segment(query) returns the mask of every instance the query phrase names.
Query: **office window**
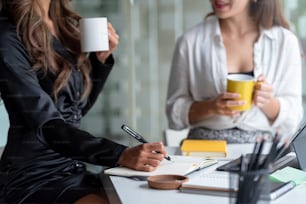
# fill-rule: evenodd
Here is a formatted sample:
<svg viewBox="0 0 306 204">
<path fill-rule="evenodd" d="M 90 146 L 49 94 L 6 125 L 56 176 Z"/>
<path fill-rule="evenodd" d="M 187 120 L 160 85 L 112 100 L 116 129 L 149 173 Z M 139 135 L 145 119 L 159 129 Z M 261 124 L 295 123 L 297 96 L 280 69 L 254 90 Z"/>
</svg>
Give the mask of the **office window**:
<svg viewBox="0 0 306 204">
<path fill-rule="evenodd" d="M 167 122 L 165 112 L 165 103 L 168 79 L 172 55 L 176 39 L 185 31 L 202 20 L 207 13 L 211 11 L 210 1 L 196 0 L 97 0 L 87 1 L 83 0 L 74 0 L 75 8 L 87 17 L 94 16 L 107 16 L 109 20 L 117 30 L 120 35 L 120 44 L 114 55 L 116 60 L 116 64 L 112 72 L 104 90 L 94 108 L 85 118 L 82 126 L 97 136 L 104 136 L 123 143 L 131 145 L 137 143 L 123 132 L 119 127 L 124 123 L 135 129 L 146 137 L 150 141 L 161 141 L 163 132 L 167 127 Z M 306 15 L 304 9 L 306 5 L 305 0 L 282 0 L 285 14 L 290 20 L 292 27 L 299 37 L 301 41 L 301 47 L 305 47 L 306 29 Z M 306 74 L 303 68 L 303 77 Z M 305 96 L 305 87 L 303 90 Z M 306 83 L 302 86 L 306 87 Z"/>
<path fill-rule="evenodd" d="M 168 79 L 172 55 L 176 39 L 187 29 L 200 22 L 211 9 L 209 2 L 200 0 L 141 0 L 93 1 L 90 5 L 81 0 L 74 0 L 76 9 L 81 12 L 83 16 L 107 16 L 109 20 L 117 30 L 120 35 L 120 45 L 114 54 L 116 62 L 116 66 L 114 68 L 103 92 L 94 108 L 86 117 L 83 123 L 83 127 L 98 136 L 105 136 L 123 143 L 130 145 L 137 143 L 123 132 L 120 128 L 123 123 L 135 129 L 146 137 L 150 141 L 161 141 L 163 132 L 167 127 L 167 122 L 165 112 L 165 103 Z M 113 11 L 105 10 L 109 8 Z"/>
<path fill-rule="evenodd" d="M 167 122 L 165 114 L 165 102 L 167 86 L 167 82 L 169 74 L 172 55 L 176 39 L 186 30 L 201 21 L 206 14 L 212 9 L 208 0 L 110 0 L 74 0 L 72 3 L 76 10 L 86 17 L 106 16 L 116 29 L 120 36 L 120 45 L 114 54 L 116 62 L 116 64 L 103 91 L 94 107 L 84 119 L 82 126 L 90 132 L 97 136 L 104 136 L 126 144 L 132 144 L 135 142 L 120 129 L 121 124 L 125 123 L 144 135 L 150 141 L 158 141 L 162 140 L 163 130 L 167 128 Z M 305 11 L 306 5 L 306 0 L 282 0 L 285 14 L 290 20 L 293 29 L 299 37 L 302 49 L 306 50 L 306 15 Z M 0 145 L 5 143 L 8 123 L 8 119 L 4 109 L 4 106 L 0 104 Z M 303 95 L 306 96 L 306 84 L 303 80 Z M 303 78 L 306 77 L 305 67 L 303 69 Z M 304 99 L 304 106 L 306 110 L 305 102 Z"/>
</svg>

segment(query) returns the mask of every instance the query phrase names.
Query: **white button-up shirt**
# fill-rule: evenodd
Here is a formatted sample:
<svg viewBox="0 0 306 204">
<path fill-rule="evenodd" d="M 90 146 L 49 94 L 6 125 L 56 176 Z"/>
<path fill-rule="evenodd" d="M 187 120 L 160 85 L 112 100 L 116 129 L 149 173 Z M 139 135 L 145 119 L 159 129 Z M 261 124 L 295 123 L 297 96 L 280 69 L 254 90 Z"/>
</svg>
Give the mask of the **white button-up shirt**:
<svg viewBox="0 0 306 204">
<path fill-rule="evenodd" d="M 301 55 L 297 38 L 292 32 L 279 26 L 275 26 L 271 29 L 261 29 L 259 40 L 254 45 L 254 77 L 256 78 L 262 73 L 268 82 L 273 85 L 274 96 L 280 101 L 280 111 L 276 120 L 271 124 L 266 116 L 257 106 L 253 105 L 251 109 L 242 113 L 239 117 L 233 117 L 218 115 L 212 116 L 194 125 L 189 124 L 188 115 L 190 107 L 193 102 L 211 99 L 226 91 L 227 82 L 226 78 L 228 73 L 227 68 L 226 51 L 223 42 L 219 22 L 216 16 L 210 16 L 190 30 L 185 33 L 178 39 L 173 58 L 168 89 L 166 111 L 170 129 L 180 129 L 198 127 L 200 126 L 212 129 L 226 129 L 236 127 L 246 130 L 264 130 L 273 132 L 277 129 L 281 130 L 283 134 L 290 136 L 295 132 L 303 116 L 302 97 L 301 68 Z"/>
</svg>

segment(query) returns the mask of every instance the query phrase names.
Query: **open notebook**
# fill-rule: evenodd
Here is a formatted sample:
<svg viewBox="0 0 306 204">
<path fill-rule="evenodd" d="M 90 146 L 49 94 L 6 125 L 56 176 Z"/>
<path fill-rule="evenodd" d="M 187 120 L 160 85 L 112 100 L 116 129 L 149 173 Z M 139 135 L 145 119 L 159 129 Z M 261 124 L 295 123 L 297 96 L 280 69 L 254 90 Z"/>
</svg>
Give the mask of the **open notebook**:
<svg viewBox="0 0 306 204">
<path fill-rule="evenodd" d="M 131 169 L 123 167 L 117 167 L 111 168 L 104 170 L 104 174 L 114 175 L 128 177 L 141 176 L 145 177 L 149 176 L 167 174 L 186 175 L 191 173 L 195 171 L 212 165 L 217 163 L 217 161 L 212 159 L 208 159 L 197 157 L 188 157 L 172 155 L 171 157 L 171 161 L 163 160 L 158 168 L 154 171 L 150 172 L 138 171 Z"/>
</svg>

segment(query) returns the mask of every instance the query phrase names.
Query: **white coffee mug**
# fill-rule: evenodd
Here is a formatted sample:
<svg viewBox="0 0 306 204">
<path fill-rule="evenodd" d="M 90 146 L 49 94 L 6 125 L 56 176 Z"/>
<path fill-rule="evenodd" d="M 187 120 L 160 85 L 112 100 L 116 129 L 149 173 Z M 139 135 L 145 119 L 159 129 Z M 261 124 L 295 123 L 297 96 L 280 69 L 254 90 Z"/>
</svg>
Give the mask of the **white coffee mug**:
<svg viewBox="0 0 306 204">
<path fill-rule="evenodd" d="M 104 51 L 108 51 L 109 49 L 109 42 L 108 33 L 107 18 L 103 17 L 96 17 L 94 18 L 84 18 L 80 20 L 81 48 L 82 52 L 91 52 Z"/>
</svg>

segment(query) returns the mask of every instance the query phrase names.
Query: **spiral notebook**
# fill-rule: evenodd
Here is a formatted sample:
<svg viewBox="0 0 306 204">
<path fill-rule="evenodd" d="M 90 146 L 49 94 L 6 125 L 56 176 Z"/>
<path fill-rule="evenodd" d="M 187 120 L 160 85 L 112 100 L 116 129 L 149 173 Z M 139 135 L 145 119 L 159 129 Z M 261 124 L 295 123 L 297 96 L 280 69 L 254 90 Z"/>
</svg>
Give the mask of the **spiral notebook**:
<svg viewBox="0 0 306 204">
<path fill-rule="evenodd" d="M 131 169 L 124 167 L 117 167 L 111 168 L 104 170 L 104 174 L 120 176 L 129 177 L 141 176 L 144 177 L 156 175 L 166 174 L 187 175 L 193 172 L 198 170 L 212 165 L 217 163 L 217 161 L 212 159 L 207 159 L 196 157 L 186 157 L 182 156 L 172 155 L 171 157 L 171 161 L 163 160 L 160 165 L 156 170 L 151 172 L 139 171 Z"/>
</svg>

